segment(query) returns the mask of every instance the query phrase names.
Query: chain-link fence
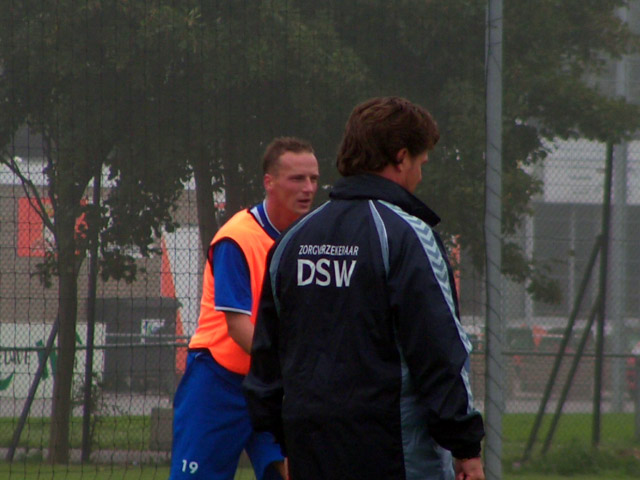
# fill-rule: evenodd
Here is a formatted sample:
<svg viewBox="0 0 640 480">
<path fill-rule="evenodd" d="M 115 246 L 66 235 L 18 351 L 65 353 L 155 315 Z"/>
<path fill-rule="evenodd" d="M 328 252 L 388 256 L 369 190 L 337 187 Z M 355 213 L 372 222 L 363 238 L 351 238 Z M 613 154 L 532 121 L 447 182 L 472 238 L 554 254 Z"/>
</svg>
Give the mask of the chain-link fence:
<svg viewBox="0 0 640 480">
<path fill-rule="evenodd" d="M 431 110 L 443 133 L 430 158 L 418 195 L 443 217 L 440 229 L 456 266 L 462 322 L 473 342 L 472 383 L 477 408 L 483 410 L 488 379 L 485 372 L 484 178 L 485 2 L 464 0 L 425 2 L 253 2 L 61 0 L 57 2 L 7 1 L 0 6 L 0 407 L 0 450 L 12 475 L 18 462 L 63 458 L 88 465 L 153 465 L 153 478 L 166 478 L 171 445 L 172 397 L 185 366 L 187 344 L 196 327 L 200 308 L 204 247 L 227 215 L 261 200 L 260 155 L 273 136 L 297 135 L 313 142 L 320 164 L 322 185 L 315 202 L 323 202 L 335 178 L 334 153 L 350 108 L 371 95 L 403 95 Z M 632 450 L 640 437 L 639 371 L 640 367 L 640 144 L 635 138 L 640 79 L 635 45 L 618 21 L 636 31 L 640 2 L 634 1 L 623 11 L 609 5 L 560 7 L 556 3 L 521 0 L 504 6 L 503 277 L 501 286 L 504 379 L 503 460 L 507 465 L 572 445 L 600 445 Z"/>
<path fill-rule="evenodd" d="M 638 318 L 638 272 L 633 253 L 638 249 L 638 220 L 640 212 L 633 199 L 640 180 L 635 172 L 640 150 L 638 142 L 622 143 L 611 150 L 611 203 L 608 213 L 605 208 L 607 149 L 605 144 L 581 140 L 554 142 L 544 165 L 537 173 L 543 181 L 543 190 L 533 201 L 533 214 L 523 225 L 516 239 L 536 262 L 545 262 L 550 281 L 559 294 L 555 302 L 541 301 L 526 291 L 526 285 L 505 281 L 503 285 L 505 419 L 519 415 L 528 418 L 521 427 L 527 430 L 516 444 L 505 434 L 505 454 L 515 462 L 572 445 L 608 444 L 619 447 L 626 442 L 635 443 L 640 437 L 640 406 L 637 386 L 639 372 L 637 360 L 640 350 L 640 322 Z M 473 371 L 477 396 L 483 397 L 484 335 L 480 281 L 472 275 L 462 275 L 461 298 L 463 317 L 478 345 Z M 598 318 L 603 313 L 603 356 L 597 355 Z M 608 231 L 608 252 L 605 259 L 601 231 Z M 599 299 L 604 294 L 604 307 Z"/>
</svg>

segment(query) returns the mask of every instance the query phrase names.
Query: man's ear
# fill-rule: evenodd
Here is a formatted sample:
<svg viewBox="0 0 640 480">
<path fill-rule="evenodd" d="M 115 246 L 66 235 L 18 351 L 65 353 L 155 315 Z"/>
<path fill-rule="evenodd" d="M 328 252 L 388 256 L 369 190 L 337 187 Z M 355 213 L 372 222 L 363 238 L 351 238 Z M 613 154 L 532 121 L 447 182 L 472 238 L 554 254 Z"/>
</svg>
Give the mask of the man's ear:
<svg viewBox="0 0 640 480">
<path fill-rule="evenodd" d="M 405 159 L 408 157 L 409 153 L 407 148 L 406 147 L 399 150 L 396 155 L 395 162 L 395 167 L 401 170 L 404 164 Z"/>
<path fill-rule="evenodd" d="M 273 184 L 273 177 L 270 173 L 265 173 L 263 179 L 263 184 L 265 191 L 265 192 L 269 192 L 272 188 Z"/>
</svg>

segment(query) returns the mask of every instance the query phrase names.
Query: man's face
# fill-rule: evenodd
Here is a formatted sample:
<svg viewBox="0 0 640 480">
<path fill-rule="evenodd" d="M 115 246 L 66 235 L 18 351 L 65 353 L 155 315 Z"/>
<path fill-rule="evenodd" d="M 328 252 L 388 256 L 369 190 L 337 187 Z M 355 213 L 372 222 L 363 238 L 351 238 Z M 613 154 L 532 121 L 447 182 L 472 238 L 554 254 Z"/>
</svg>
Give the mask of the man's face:
<svg viewBox="0 0 640 480">
<path fill-rule="evenodd" d="M 274 172 L 265 174 L 264 182 L 270 205 L 276 210 L 278 216 L 284 218 L 291 223 L 301 216 L 309 212 L 318 186 L 319 169 L 317 160 L 314 154 L 309 152 L 285 152 L 280 158 Z"/>
<path fill-rule="evenodd" d="M 404 182 L 400 184 L 407 189 L 409 192 L 414 193 L 418 185 L 422 179 L 422 167 L 428 162 L 428 152 L 426 151 L 415 156 L 407 154 L 403 161 L 406 162 L 404 173 Z"/>
</svg>

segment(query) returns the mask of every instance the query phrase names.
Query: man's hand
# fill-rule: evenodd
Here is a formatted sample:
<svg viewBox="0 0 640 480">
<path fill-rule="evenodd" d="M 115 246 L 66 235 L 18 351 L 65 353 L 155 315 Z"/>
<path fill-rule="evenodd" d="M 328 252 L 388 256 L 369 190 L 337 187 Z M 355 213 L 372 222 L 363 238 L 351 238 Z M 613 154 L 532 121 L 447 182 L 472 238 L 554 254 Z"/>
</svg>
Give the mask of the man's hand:
<svg viewBox="0 0 640 480">
<path fill-rule="evenodd" d="M 454 466 L 456 475 L 455 480 L 484 480 L 485 478 L 481 457 L 476 458 L 462 459 L 455 459 Z"/>
<path fill-rule="evenodd" d="M 289 480 L 288 469 L 288 461 L 286 457 L 283 461 L 278 461 L 271 463 L 281 476 L 282 476 L 283 480 Z"/>
</svg>

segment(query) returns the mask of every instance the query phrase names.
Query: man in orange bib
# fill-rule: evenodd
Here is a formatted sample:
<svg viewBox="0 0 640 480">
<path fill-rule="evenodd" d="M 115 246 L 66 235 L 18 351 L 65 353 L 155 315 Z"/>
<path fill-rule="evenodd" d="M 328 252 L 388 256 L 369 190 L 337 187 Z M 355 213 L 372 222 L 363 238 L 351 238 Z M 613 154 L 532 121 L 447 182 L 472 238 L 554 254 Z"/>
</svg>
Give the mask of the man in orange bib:
<svg viewBox="0 0 640 480">
<path fill-rule="evenodd" d="M 253 432 L 241 386 L 249 368 L 252 339 L 268 251 L 282 231 L 310 210 L 317 187 L 318 165 L 312 146 L 303 140 L 290 137 L 279 137 L 266 148 L 263 160 L 265 199 L 251 208 L 240 211 L 221 227 L 211 242 L 204 273 L 200 316 L 197 329 L 190 342 L 186 370 L 175 395 L 171 479 L 201 479 L 233 480 L 242 449 L 247 451 L 258 480 L 270 480 L 285 476 L 282 451 L 270 434 Z"/>
</svg>

